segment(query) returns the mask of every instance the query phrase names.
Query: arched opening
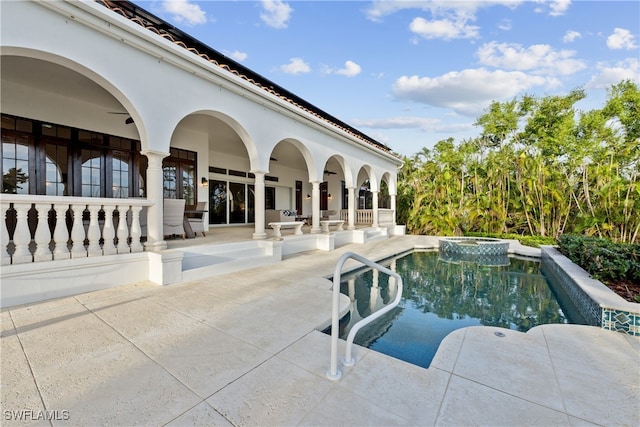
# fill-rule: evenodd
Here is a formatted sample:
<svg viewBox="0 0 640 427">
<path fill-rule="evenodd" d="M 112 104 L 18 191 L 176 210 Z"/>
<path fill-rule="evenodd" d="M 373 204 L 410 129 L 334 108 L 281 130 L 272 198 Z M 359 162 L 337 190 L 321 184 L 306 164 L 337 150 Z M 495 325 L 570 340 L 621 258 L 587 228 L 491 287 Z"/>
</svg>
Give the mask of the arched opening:
<svg viewBox="0 0 640 427">
<path fill-rule="evenodd" d="M 0 71 L 3 92 L 2 125 L 2 141 L 3 193 L 30 194 L 39 195 L 123 198 L 144 196 L 146 189 L 145 184 L 146 158 L 140 154 L 141 150 L 138 131 L 129 114 L 115 97 L 97 83 L 72 69 L 41 59 L 3 54 Z"/>
</svg>

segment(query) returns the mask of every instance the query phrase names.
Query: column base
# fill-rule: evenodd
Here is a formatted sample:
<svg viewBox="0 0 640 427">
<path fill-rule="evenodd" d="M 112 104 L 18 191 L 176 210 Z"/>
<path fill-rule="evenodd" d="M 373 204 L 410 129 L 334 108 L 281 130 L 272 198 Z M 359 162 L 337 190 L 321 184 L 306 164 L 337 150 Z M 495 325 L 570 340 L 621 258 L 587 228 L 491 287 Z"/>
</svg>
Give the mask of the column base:
<svg viewBox="0 0 640 427">
<path fill-rule="evenodd" d="M 144 245 L 144 250 L 148 252 L 159 252 L 167 249 L 167 245 L 166 241 L 162 240 L 163 241 L 153 242 L 145 242 Z"/>
<path fill-rule="evenodd" d="M 264 233 L 253 233 L 252 238 L 252 239 L 257 240 L 263 240 L 267 238 L 268 236 L 267 234 L 263 232 Z"/>
</svg>

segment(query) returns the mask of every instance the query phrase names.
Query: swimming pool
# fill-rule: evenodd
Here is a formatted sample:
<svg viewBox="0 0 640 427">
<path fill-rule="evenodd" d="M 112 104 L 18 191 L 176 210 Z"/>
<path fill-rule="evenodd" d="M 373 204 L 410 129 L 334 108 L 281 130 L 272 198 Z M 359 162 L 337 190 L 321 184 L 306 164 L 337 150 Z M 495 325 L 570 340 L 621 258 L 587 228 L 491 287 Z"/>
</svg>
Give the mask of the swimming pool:
<svg viewBox="0 0 640 427">
<path fill-rule="evenodd" d="M 556 296 L 556 292 L 541 273 L 539 261 L 509 257 L 443 257 L 437 252 L 416 251 L 380 262 L 403 277 L 404 290 L 400 304 L 396 308 L 364 328 L 355 337 L 354 343 L 419 366 L 428 367 L 444 337 L 454 330 L 469 326 L 497 326 L 525 332 L 538 325 L 553 323 L 582 323 L 571 308 L 560 304 Z M 340 337 L 346 339 L 351 326 L 393 300 L 396 289 L 393 281 L 389 282 L 388 277 L 370 269 L 364 269 L 342 276 L 341 292 L 349 296 L 352 302 L 351 310 L 340 322 Z"/>
</svg>

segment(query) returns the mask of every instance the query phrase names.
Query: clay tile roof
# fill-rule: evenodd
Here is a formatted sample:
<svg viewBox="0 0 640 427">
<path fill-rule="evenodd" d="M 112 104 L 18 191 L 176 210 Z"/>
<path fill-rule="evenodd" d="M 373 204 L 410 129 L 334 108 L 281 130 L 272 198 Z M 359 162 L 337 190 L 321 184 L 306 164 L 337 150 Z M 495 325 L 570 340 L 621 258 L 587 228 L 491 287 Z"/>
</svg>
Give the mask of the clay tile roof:
<svg viewBox="0 0 640 427">
<path fill-rule="evenodd" d="M 335 127 L 376 148 L 387 153 L 391 153 L 390 148 L 316 107 L 308 102 L 242 65 L 236 62 L 185 33 L 147 11 L 128 1 L 102 0 L 94 0 L 114 12 L 202 58 L 210 63 L 236 75 L 250 83 L 325 121 L 331 124 Z"/>
</svg>

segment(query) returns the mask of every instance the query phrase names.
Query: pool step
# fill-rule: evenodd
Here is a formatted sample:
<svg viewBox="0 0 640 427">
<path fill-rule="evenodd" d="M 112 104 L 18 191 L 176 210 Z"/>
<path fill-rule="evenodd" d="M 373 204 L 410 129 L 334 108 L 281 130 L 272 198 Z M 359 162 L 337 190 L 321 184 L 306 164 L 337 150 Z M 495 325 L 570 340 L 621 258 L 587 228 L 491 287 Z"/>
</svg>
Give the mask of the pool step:
<svg viewBox="0 0 640 427">
<path fill-rule="evenodd" d="M 273 246 L 263 241 L 212 245 L 206 245 L 177 249 L 184 252 L 182 264 L 182 276 L 184 282 L 224 274 L 270 264 L 280 261 L 281 257 L 280 251 L 274 251 Z"/>
</svg>

